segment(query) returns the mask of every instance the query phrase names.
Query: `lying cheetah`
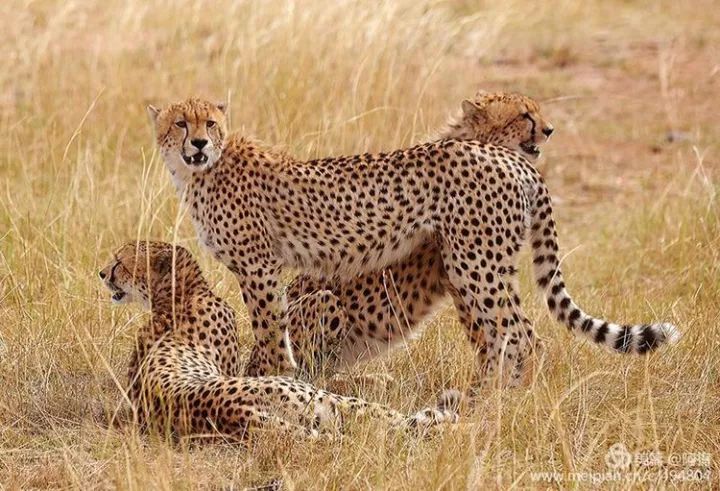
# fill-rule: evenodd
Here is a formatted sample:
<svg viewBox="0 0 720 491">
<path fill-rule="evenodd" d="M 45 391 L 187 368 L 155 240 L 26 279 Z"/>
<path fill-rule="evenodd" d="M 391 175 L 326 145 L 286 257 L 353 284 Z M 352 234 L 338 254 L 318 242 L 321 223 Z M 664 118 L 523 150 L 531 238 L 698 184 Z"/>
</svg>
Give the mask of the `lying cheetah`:
<svg viewBox="0 0 720 491">
<path fill-rule="evenodd" d="M 131 242 L 116 251 L 113 259 L 99 274 L 116 303 L 139 302 L 151 310 L 151 320 L 139 330 L 130 363 L 128 396 L 137 411 L 142 426 L 178 435 L 209 434 L 242 440 L 250 430 L 267 426 L 313 435 L 320 430 L 337 429 L 342 416 L 361 415 L 382 419 L 397 427 L 426 428 L 440 423 L 457 421 L 458 393 L 447 390 L 440 399 L 437 408 L 424 409 L 411 416 L 357 398 L 340 396 L 291 378 L 276 376 L 254 378 L 238 377 L 240 369 L 234 312 L 223 300 L 214 295 L 193 256 L 182 247 L 160 242 Z"/>
<path fill-rule="evenodd" d="M 184 203 L 189 209 L 201 242 L 235 274 L 242 288 L 256 340 L 248 373 L 289 372 L 297 367 L 286 337 L 283 297 L 278 291 L 280 271 L 289 265 L 326 278 L 349 278 L 376 271 L 402 260 L 429 240 L 437 245 L 454 303 L 473 343 L 486 355 L 486 375 L 494 377 L 499 366 L 510 367 L 510 380 L 519 379 L 523 358 L 533 349 L 534 335 L 520 308 L 516 265 L 518 253 L 528 234 L 532 243 L 537 282 L 545 290 L 549 309 L 568 326 L 618 350 L 644 352 L 676 338 L 676 329 L 670 324 L 622 326 L 588 316 L 573 303 L 565 287 L 559 267 L 558 249 L 549 193 L 541 176 L 522 153 L 533 153 L 551 130 L 528 109 L 513 119 L 497 122 L 500 138 L 512 135 L 511 142 L 482 143 L 472 140 L 443 139 L 388 153 L 300 161 L 237 134 L 227 136 L 225 106 L 190 98 L 161 110 L 150 107 L 160 151 Z M 468 101 L 464 106 L 480 121 L 488 116 L 485 111 Z M 517 134 L 529 135 L 518 146 Z"/>
</svg>

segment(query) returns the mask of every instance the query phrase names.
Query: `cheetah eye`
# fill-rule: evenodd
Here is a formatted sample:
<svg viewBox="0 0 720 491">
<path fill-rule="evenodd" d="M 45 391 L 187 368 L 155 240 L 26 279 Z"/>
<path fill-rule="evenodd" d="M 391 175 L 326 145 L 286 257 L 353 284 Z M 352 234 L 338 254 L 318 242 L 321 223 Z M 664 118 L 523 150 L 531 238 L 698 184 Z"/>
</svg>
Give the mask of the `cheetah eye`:
<svg viewBox="0 0 720 491">
<path fill-rule="evenodd" d="M 206 124 L 207 128 L 213 128 L 216 124 L 216 122 L 211 120 L 208 120 Z"/>
<path fill-rule="evenodd" d="M 180 128 L 186 128 L 187 126 L 187 125 L 186 121 L 182 120 L 175 122 L 175 125 Z"/>
</svg>

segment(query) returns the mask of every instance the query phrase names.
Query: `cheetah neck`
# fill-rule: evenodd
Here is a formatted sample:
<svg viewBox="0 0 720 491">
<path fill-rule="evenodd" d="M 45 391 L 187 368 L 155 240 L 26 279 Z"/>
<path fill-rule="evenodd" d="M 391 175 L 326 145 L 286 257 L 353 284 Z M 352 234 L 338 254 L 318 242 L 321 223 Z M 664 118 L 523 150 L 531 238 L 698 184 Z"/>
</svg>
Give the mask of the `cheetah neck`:
<svg viewBox="0 0 720 491">
<path fill-rule="evenodd" d="M 469 140 L 474 139 L 473 133 L 465 127 L 459 123 L 450 123 L 444 130 L 440 132 L 437 139 L 446 139 Z"/>
<path fill-rule="evenodd" d="M 484 143 L 491 143 L 492 138 L 488 132 L 484 132 L 480 133 L 477 124 L 470 124 L 465 120 L 464 115 L 460 114 L 450 118 L 446 124 L 440 130 L 432 140 L 450 139 L 463 140 L 475 140 Z"/>
<path fill-rule="evenodd" d="M 171 279 L 155 287 L 153 290 L 151 302 L 151 312 L 154 314 L 162 314 L 173 313 L 177 315 L 185 314 L 190 311 L 195 300 L 199 296 L 203 296 L 213 293 L 197 267 L 197 271 L 183 272 L 177 272 L 174 284 Z"/>
<path fill-rule="evenodd" d="M 178 162 L 174 159 L 164 153 L 162 157 L 166 168 L 170 174 L 172 182 L 179 196 L 182 196 L 183 193 L 188 184 L 193 178 L 193 172 L 187 168 L 184 164 Z"/>
<path fill-rule="evenodd" d="M 170 169 L 171 179 L 178 195 L 182 196 L 187 186 L 188 181 L 192 176 L 183 175 L 177 170 Z"/>
</svg>

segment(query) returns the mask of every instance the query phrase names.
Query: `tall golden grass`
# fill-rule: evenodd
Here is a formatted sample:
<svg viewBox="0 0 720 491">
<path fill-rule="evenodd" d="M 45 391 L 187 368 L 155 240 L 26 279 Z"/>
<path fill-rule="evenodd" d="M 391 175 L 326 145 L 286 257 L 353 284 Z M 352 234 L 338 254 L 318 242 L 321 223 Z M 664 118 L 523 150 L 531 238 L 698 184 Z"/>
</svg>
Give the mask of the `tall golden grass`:
<svg viewBox="0 0 720 491">
<path fill-rule="evenodd" d="M 0 87 L 0 487 L 129 488 L 243 487 L 281 478 L 288 489 L 335 488 L 440 489 L 590 487 L 608 477 L 607 451 L 618 442 L 633 453 L 662 452 L 663 465 L 634 464 L 605 486 L 680 486 L 717 486 L 720 469 L 720 333 L 720 208 L 717 200 L 720 15 L 714 2 L 530 1 L 232 1 L 180 0 L 172 2 L 11 0 L 1 4 L 3 60 Z M 113 308 L 95 275 L 113 248 L 131 238 L 176 239 L 196 251 L 217 289 L 240 313 L 243 344 L 249 347 L 250 335 L 236 283 L 223 268 L 200 252 L 154 149 L 144 107 L 196 94 L 230 101 L 233 127 L 307 157 L 395 148 L 423 139 L 478 88 L 522 91 L 538 99 L 557 130 L 540 165 L 555 195 L 568 287 L 586 311 L 621 321 L 665 320 L 676 323 L 685 335 L 679 344 L 644 359 L 612 355 L 574 339 L 551 320 L 536 297 L 524 266 L 524 304 L 547 344 L 539 372 L 527 389 L 481 391 L 464 413 L 462 423 L 424 441 L 360 423 L 334 442 L 289 441 L 268 431 L 246 447 L 173 445 L 107 426 L 119 405 L 125 363 L 136 327 L 145 317 L 136 307 Z M 384 388 L 357 386 L 353 392 L 409 411 L 428 402 L 443 387 L 467 389 L 474 359 L 450 307 L 431 323 L 421 341 L 361 370 L 390 373 L 395 379 Z M 708 466 L 669 462 L 671 456 L 708 453 Z M 547 480 L 535 472 L 559 472 Z"/>
</svg>

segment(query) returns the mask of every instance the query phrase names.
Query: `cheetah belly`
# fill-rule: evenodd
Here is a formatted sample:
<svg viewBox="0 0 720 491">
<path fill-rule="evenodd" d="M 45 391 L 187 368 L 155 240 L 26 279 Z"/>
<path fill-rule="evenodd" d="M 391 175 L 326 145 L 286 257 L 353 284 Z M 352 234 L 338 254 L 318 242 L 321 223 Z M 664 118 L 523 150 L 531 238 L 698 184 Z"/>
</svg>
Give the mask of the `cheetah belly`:
<svg viewBox="0 0 720 491">
<path fill-rule="evenodd" d="M 395 333 L 390 339 L 371 337 L 366 334 L 361 337 L 356 338 L 346 343 L 343 347 L 340 355 L 336 364 L 336 370 L 348 370 L 362 363 L 370 361 L 380 356 L 385 355 L 399 347 L 408 348 L 410 342 L 420 337 L 424 332 L 427 322 L 422 322 L 415 325 L 411 326 L 404 332 Z"/>
<path fill-rule="evenodd" d="M 434 299 L 433 305 L 418 317 L 413 316 L 409 317 L 400 309 L 396 309 L 394 327 L 391 333 L 386 329 L 370 330 L 365 323 L 360 323 L 356 320 L 351 321 L 352 326 L 363 325 L 362 334 L 355 332 L 348 336 L 342 346 L 340 355 L 338 359 L 336 369 L 347 370 L 361 363 L 367 362 L 384 355 L 398 348 L 403 348 L 407 349 L 410 343 L 422 336 L 427 326 L 433 319 L 435 313 L 447 307 L 452 303 L 449 297 L 443 294 Z"/>
<path fill-rule="evenodd" d="M 388 238 L 382 239 L 378 237 L 369 241 L 364 239 L 362 233 L 356 234 L 360 237 L 355 243 L 342 243 L 334 246 L 316 241 L 309 241 L 303 240 L 302 236 L 295 236 L 288 233 L 286 239 L 279 242 L 277 249 L 279 255 L 283 257 L 287 266 L 301 269 L 311 275 L 318 277 L 332 277 L 353 276 L 368 272 L 377 271 L 405 257 L 423 243 L 432 232 L 430 226 L 422 226 L 387 233 Z"/>
</svg>

